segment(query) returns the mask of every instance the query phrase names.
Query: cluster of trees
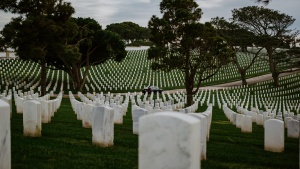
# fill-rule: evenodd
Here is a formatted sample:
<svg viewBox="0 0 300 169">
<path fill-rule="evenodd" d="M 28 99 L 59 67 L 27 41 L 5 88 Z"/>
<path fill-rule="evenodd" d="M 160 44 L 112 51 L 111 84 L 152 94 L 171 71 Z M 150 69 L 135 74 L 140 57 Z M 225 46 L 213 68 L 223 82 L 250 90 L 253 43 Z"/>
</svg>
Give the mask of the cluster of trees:
<svg viewBox="0 0 300 169">
<path fill-rule="evenodd" d="M 2 0 L 0 4 L 0 10 L 18 15 L 9 22 L 0 33 L 0 46 L 14 48 L 18 56 L 24 60 L 31 60 L 41 65 L 41 94 L 45 94 L 45 84 L 47 69 L 57 69 L 66 71 L 73 80 L 75 88 L 80 91 L 84 85 L 89 70 L 91 66 L 103 63 L 109 59 L 120 61 L 126 56 L 124 41 L 128 43 L 148 39 L 153 43 L 148 52 L 148 58 L 153 60 L 152 69 L 168 71 L 175 69 L 181 70 L 185 76 L 185 84 L 187 95 L 187 104 L 192 105 L 192 97 L 199 89 L 203 81 L 215 75 L 221 67 L 231 62 L 235 64 L 240 72 L 243 84 L 247 84 L 246 77 L 246 72 L 261 55 L 265 49 L 264 57 L 268 62 L 275 86 L 279 86 L 279 74 L 290 70 L 284 70 L 277 65 L 284 63 L 289 63 L 291 69 L 300 65 L 300 51 L 296 48 L 288 48 L 284 50 L 278 50 L 279 47 L 295 44 L 299 32 L 288 29 L 296 19 L 278 11 L 256 6 L 246 7 L 232 10 L 232 18 L 228 20 L 217 17 L 206 23 L 200 23 L 202 12 L 195 0 L 162 0 L 160 7 L 162 17 L 152 16 L 148 24 L 148 29 L 131 22 L 115 23 L 107 26 L 106 30 L 102 29 L 101 25 L 91 18 L 71 18 L 75 11 L 71 4 L 62 0 L 41 0 L 37 1 L 19 0 Z M 237 57 L 241 51 L 248 53 L 251 58 L 249 65 L 241 65 Z M 268 4 L 269 0 L 258 0 L 256 1 Z M 256 50 L 249 50 L 248 47 L 256 45 Z M 84 66 L 84 72 L 80 72 Z"/>
<path fill-rule="evenodd" d="M 46 94 L 46 77 L 47 69 L 56 69 L 63 70 L 68 73 L 73 80 L 75 88 L 79 91 L 81 91 L 90 68 L 93 65 L 104 63 L 107 59 L 112 59 L 116 61 L 120 61 L 126 56 L 125 45 L 119 36 L 112 32 L 104 30 L 101 27 L 94 19 L 88 18 L 72 18 L 72 14 L 75 12 L 71 4 L 60 0 L 42 0 L 36 1 L 18 0 L 0 1 L 0 9 L 19 15 L 13 19 L 7 24 L 1 32 L 1 43 L 4 48 L 10 47 L 15 49 L 16 54 L 23 60 L 30 60 L 41 64 L 41 95 Z M 83 75 L 80 70 L 84 67 Z"/>
<path fill-rule="evenodd" d="M 127 21 L 129 22 L 115 23 L 111 24 L 106 26 L 106 30 L 108 30 L 117 33 L 127 44 L 131 44 L 137 41 L 146 41 L 148 40 L 150 36 L 150 32 L 148 28 L 142 27 L 139 25 L 135 23 L 131 22 Z"/>
<path fill-rule="evenodd" d="M 278 66 L 282 63 L 289 64 L 290 67 L 285 67 L 285 69 L 299 66 L 300 54 L 299 50 L 295 48 L 282 50 L 277 49 L 283 46 L 289 46 L 294 41 L 299 32 L 288 29 L 293 23 L 296 20 L 292 17 L 280 12 L 262 7 L 252 6 L 232 10 L 232 17 L 229 22 L 223 18 L 213 18 L 211 22 L 203 24 L 199 23 L 202 13 L 195 0 L 163 0 L 160 4 L 160 9 L 162 17 L 153 16 L 149 22 L 148 25 L 152 35 L 150 39 L 153 43 L 148 52 L 148 58 L 153 60 L 152 68 L 155 70 L 163 70 L 167 71 L 175 69 L 182 70 L 185 76 L 185 84 L 187 96 L 187 104 L 192 105 L 192 95 L 198 91 L 202 81 L 209 78 L 219 71 L 220 67 L 232 62 L 236 65 L 242 78 L 243 84 L 247 84 L 246 77 L 246 72 L 254 63 L 257 58 L 261 56 L 262 50 L 266 51 L 263 58 L 268 61 L 271 73 L 274 80 L 274 86 L 279 86 L 279 74 L 293 70 L 284 70 Z M 238 56 L 241 51 L 246 52 L 251 58 L 251 62 L 247 65 L 243 65 L 238 61 Z M 268 4 L 270 1 L 262 0 L 256 2 Z M 255 50 L 247 50 L 254 45 L 256 46 Z"/>
<path fill-rule="evenodd" d="M 296 39 L 299 34 L 299 31 L 294 31 L 288 28 L 294 23 L 295 19 L 291 16 L 287 15 L 278 11 L 262 7 L 254 6 L 250 6 L 232 10 L 232 18 L 228 21 L 223 18 L 213 18 L 211 22 L 213 23 L 218 30 L 219 34 L 224 38 L 235 52 L 235 57 L 233 58 L 233 62 L 240 72 L 243 84 L 247 84 L 245 77 L 246 72 L 253 64 L 257 58 L 264 59 L 268 62 L 270 71 L 274 81 L 274 86 L 279 86 L 279 75 L 282 73 L 294 71 L 298 61 L 299 64 L 299 50 L 294 46 Z M 253 55 L 252 60 L 249 65 L 241 66 L 237 58 L 238 54 L 241 49 L 245 52 L 251 53 Z M 255 51 L 251 50 L 247 50 L 247 47 L 251 47 L 255 46 Z M 287 66 L 279 66 L 284 64 Z"/>
<path fill-rule="evenodd" d="M 163 18 L 159 18 L 153 15 L 148 25 L 152 35 L 150 39 L 154 44 L 150 48 L 148 52 L 148 58 L 153 60 L 152 68 L 155 70 L 163 70 L 167 71 L 175 69 L 181 70 L 184 74 L 185 78 L 185 85 L 187 96 L 187 104 L 189 105 L 193 104 L 192 96 L 198 91 L 202 81 L 206 80 L 216 74 L 222 66 L 230 62 L 230 57 L 232 57 L 233 53 L 223 38 L 218 35 L 216 29 L 209 23 L 200 24 L 200 19 L 202 15 L 202 12 L 195 1 L 191 0 L 163 0 L 160 4 L 161 13 Z"/>
</svg>

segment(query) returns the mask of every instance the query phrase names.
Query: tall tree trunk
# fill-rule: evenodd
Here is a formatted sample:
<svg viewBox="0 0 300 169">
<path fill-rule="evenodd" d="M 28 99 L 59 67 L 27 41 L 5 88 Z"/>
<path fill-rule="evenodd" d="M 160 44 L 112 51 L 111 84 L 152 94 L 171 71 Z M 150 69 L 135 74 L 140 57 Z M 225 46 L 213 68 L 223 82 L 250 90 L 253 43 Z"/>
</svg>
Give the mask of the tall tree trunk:
<svg viewBox="0 0 300 169">
<path fill-rule="evenodd" d="M 73 80 L 75 83 L 74 88 L 75 86 L 75 90 L 82 92 L 81 81 L 81 75 L 80 68 L 78 69 L 79 68 L 75 68 L 74 71 L 74 79 Z"/>
<path fill-rule="evenodd" d="M 190 75 L 188 69 L 185 73 L 185 84 L 186 88 L 187 100 L 187 106 L 191 106 L 193 103 L 193 94 L 194 82 L 194 78 L 191 73 Z"/>
<path fill-rule="evenodd" d="M 247 85 L 246 76 L 246 70 L 242 69 L 239 70 L 241 76 L 242 84 L 243 85 Z"/>
<path fill-rule="evenodd" d="M 279 74 L 277 73 L 272 73 L 273 80 L 274 82 L 273 81 L 273 86 L 278 87 L 280 86 L 279 79 Z"/>
<path fill-rule="evenodd" d="M 191 89 L 187 87 L 186 86 L 187 100 L 187 106 L 191 106 L 193 103 L 193 88 Z"/>
<path fill-rule="evenodd" d="M 46 66 L 46 62 L 45 60 L 41 60 L 41 78 L 40 82 L 41 88 L 41 96 L 47 95 L 46 94 L 46 77 L 47 71 Z"/>
<path fill-rule="evenodd" d="M 185 83 L 187 98 L 187 106 L 191 106 L 193 103 L 193 91 L 194 81 L 194 77 L 192 73 L 191 73 L 189 61 L 190 61 L 190 54 L 188 51 L 185 56 L 186 56 L 185 61 Z"/>
<path fill-rule="evenodd" d="M 77 92 L 78 91 L 82 92 L 83 87 L 86 81 L 87 76 L 90 68 L 90 66 L 87 66 L 85 71 L 83 75 L 83 77 L 81 77 L 81 72 L 80 67 L 72 67 L 72 70 L 69 70 L 68 74 L 69 74 L 73 81 L 74 88 Z"/>
<path fill-rule="evenodd" d="M 81 80 L 80 89 L 81 92 L 82 90 L 82 89 L 86 81 L 87 76 L 90 68 L 89 64 L 87 67 L 86 65 L 85 71 Z"/>
<path fill-rule="evenodd" d="M 273 86 L 278 87 L 279 85 L 279 74 L 276 68 L 276 64 L 274 59 L 273 58 L 273 53 L 272 48 L 266 48 L 267 50 L 268 55 L 269 59 L 269 68 L 272 75 L 273 81 Z"/>
<path fill-rule="evenodd" d="M 81 90 L 80 89 L 80 83 L 81 85 L 80 78 L 80 73 L 78 76 L 78 71 L 76 67 L 77 66 L 72 65 L 70 69 L 69 69 L 67 73 L 68 73 L 71 78 L 72 78 L 73 82 L 74 89 L 77 91 L 83 91 Z"/>
</svg>

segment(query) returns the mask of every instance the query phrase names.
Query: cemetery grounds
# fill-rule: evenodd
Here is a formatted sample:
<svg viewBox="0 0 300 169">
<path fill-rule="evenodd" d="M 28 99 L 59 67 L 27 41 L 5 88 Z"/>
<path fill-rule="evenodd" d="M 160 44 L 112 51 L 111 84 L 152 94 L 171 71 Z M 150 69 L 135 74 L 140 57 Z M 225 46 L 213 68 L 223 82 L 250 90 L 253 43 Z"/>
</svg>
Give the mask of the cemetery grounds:
<svg viewBox="0 0 300 169">
<path fill-rule="evenodd" d="M 242 87 L 234 86 L 221 89 L 210 90 L 207 88 L 200 91 L 195 97 L 203 102 L 196 112 L 206 111 L 207 103 L 214 103 L 213 110 L 210 138 L 207 144 L 207 160 L 201 162 L 201 168 L 260 168 L 264 169 L 285 168 L 290 169 L 299 168 L 299 139 L 288 138 L 285 130 L 285 141 L 284 153 L 275 153 L 264 151 L 264 130 L 263 126 L 252 124 L 252 133 L 244 133 L 227 119 L 221 107 L 225 101 L 233 111 L 237 111 L 235 104 L 242 105 L 250 110 L 251 106 L 257 105 L 260 109 L 265 111 L 264 103 L 275 108 L 282 113 L 285 109 L 298 115 L 300 107 L 299 91 L 300 85 L 299 72 L 281 78 L 281 86 L 277 88 L 272 88 L 272 80 L 264 81 Z M 138 136 L 132 133 L 131 103 L 129 105 L 122 125 L 114 124 L 114 146 L 105 148 L 96 147 L 92 145 L 92 134 L 91 129 L 82 127 L 82 122 L 77 119 L 70 102 L 70 98 L 63 98 L 60 107 L 49 124 L 42 124 L 42 137 L 32 138 L 23 136 L 23 121 L 22 114 L 17 114 L 14 102 L 12 107 L 11 130 L 12 168 L 122 168 L 138 168 Z M 184 97 L 183 93 L 178 89 L 183 89 L 183 75 L 180 71 L 162 72 L 154 72 L 149 69 L 150 61 L 146 59 L 146 50 L 128 51 L 128 55 L 123 62 L 117 63 L 110 61 L 106 63 L 92 68 L 82 93 L 124 93 L 131 92 L 135 99 L 144 97 L 140 91 L 147 85 L 152 84 L 167 90 L 176 90 L 168 93 L 173 96 Z M 31 62 L 26 62 L 16 59 L 0 59 L 0 65 L 1 93 L 10 89 L 20 90 L 24 92 L 31 90 L 35 92 L 39 92 L 39 66 Z M 62 89 L 66 95 L 70 91 L 76 94 L 72 85 L 72 81 L 67 74 L 61 71 L 47 71 L 47 92 L 53 91 L 57 95 Z M 221 70 L 219 74 L 204 82 L 204 87 L 239 80 L 239 75 L 233 65 L 228 65 Z M 260 76 L 268 73 L 268 68 L 262 60 L 258 60 L 248 72 L 247 78 Z M 153 95 L 153 99 L 164 97 L 161 95 Z M 168 98 L 167 92 L 163 92 L 164 96 Z M 240 57 L 247 64 L 247 59 Z M 224 102 L 220 100 L 224 97 Z"/>
</svg>

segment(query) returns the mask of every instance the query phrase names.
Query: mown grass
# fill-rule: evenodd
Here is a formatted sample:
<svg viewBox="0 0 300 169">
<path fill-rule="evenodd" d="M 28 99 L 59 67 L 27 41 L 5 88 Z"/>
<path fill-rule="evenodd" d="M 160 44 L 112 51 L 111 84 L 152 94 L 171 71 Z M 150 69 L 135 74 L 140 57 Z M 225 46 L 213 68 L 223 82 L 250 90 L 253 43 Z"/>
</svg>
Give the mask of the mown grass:
<svg viewBox="0 0 300 169">
<path fill-rule="evenodd" d="M 15 109 L 13 106 L 13 116 L 11 121 L 12 129 L 12 168 L 30 169 L 75 168 L 86 168 L 121 169 L 137 168 L 138 164 L 138 136 L 132 134 L 131 106 L 129 108 L 123 125 L 115 125 L 114 146 L 107 148 L 101 148 L 92 145 L 92 133 L 91 129 L 82 128 L 81 121 L 76 120 L 76 116 L 72 110 L 69 99 L 63 99 L 61 107 L 52 119 L 51 123 L 42 125 L 42 137 L 38 138 L 23 137 L 22 115 L 15 113 Z M 203 169 L 226 168 L 268 168 L 277 169 L 281 168 L 292 169 L 299 167 L 298 161 L 299 157 L 299 140 L 286 138 L 285 141 L 285 151 L 282 153 L 273 153 L 264 151 L 264 140 L 263 133 L 264 131 L 262 126 L 257 126 L 253 124 L 253 133 L 249 134 L 243 133 L 233 125 L 229 123 L 224 114 L 220 109 L 214 108 L 213 113 L 213 119 L 211 129 L 210 139 L 207 145 L 207 160 L 200 163 Z M 202 112 L 207 107 L 199 107 Z"/>
<path fill-rule="evenodd" d="M 76 116 L 72 110 L 69 99 L 63 99 L 62 104 L 59 110 L 52 119 L 51 123 L 42 125 L 42 137 L 38 138 L 23 137 L 22 115 L 13 113 L 11 133 L 12 135 L 12 168 L 29 169 L 56 168 L 116 168 L 137 168 L 137 158 L 138 136 L 132 134 L 132 124 L 130 114 L 127 114 L 123 125 L 115 125 L 114 146 L 107 148 L 100 148 L 92 145 L 92 130 L 90 129 L 82 128 L 81 121 L 76 120 Z"/>
</svg>

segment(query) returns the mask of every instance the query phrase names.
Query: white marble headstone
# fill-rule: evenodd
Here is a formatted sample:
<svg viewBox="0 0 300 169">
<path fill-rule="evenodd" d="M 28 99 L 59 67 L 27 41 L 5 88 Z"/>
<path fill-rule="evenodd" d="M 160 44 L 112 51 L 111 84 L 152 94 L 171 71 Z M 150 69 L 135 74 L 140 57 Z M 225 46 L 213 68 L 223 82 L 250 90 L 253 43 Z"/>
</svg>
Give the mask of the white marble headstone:
<svg viewBox="0 0 300 169">
<path fill-rule="evenodd" d="M 299 138 L 300 127 L 299 122 L 298 120 L 292 120 L 294 119 L 290 120 L 289 119 L 287 126 L 287 136 L 291 138 Z"/>
<path fill-rule="evenodd" d="M 123 115 L 122 106 L 118 105 L 116 105 L 113 107 L 114 111 L 114 123 L 117 124 L 123 124 Z"/>
<path fill-rule="evenodd" d="M 200 121 L 194 117 L 190 116 L 190 115 L 173 112 L 163 112 L 159 113 L 151 114 L 140 118 L 139 135 L 139 149 L 138 168 L 141 169 L 198 169 L 201 167 L 200 162 L 200 147 L 201 138 L 199 130 L 200 126 Z"/>
<path fill-rule="evenodd" d="M 251 116 L 246 115 L 242 117 L 241 132 L 246 133 L 252 133 L 252 120 Z"/>
<path fill-rule="evenodd" d="M 4 101 L 0 99 L 0 169 L 10 169 L 11 167 L 11 138 L 10 119 L 10 109 L 9 104 Z"/>
<path fill-rule="evenodd" d="M 147 114 L 147 110 L 142 108 L 136 108 L 133 112 L 133 134 L 138 134 L 139 132 L 139 121 L 140 117 L 141 117 Z"/>
<path fill-rule="evenodd" d="M 284 150 L 284 122 L 280 120 L 276 119 L 268 119 L 270 120 L 266 120 L 264 124 L 264 148 L 266 151 L 277 152 L 283 152 Z"/>
<path fill-rule="evenodd" d="M 101 106 L 97 107 L 97 105 L 93 110 L 93 115 L 92 134 L 92 143 L 95 145 L 103 147 L 113 146 L 114 134 L 114 120 L 113 122 L 114 113 L 113 108 L 112 108 L 108 106 Z"/>
<path fill-rule="evenodd" d="M 201 124 L 200 132 L 201 136 L 201 160 L 206 160 L 206 143 L 207 127 L 207 120 L 206 116 L 205 116 L 200 113 L 188 113 L 191 115 L 199 119 L 201 121 L 200 125 Z"/>
<path fill-rule="evenodd" d="M 41 108 L 39 108 L 41 104 L 40 103 L 40 102 L 33 100 L 28 100 L 24 102 L 23 114 L 23 118 L 24 136 L 36 137 L 40 137 L 41 135 Z"/>
</svg>

